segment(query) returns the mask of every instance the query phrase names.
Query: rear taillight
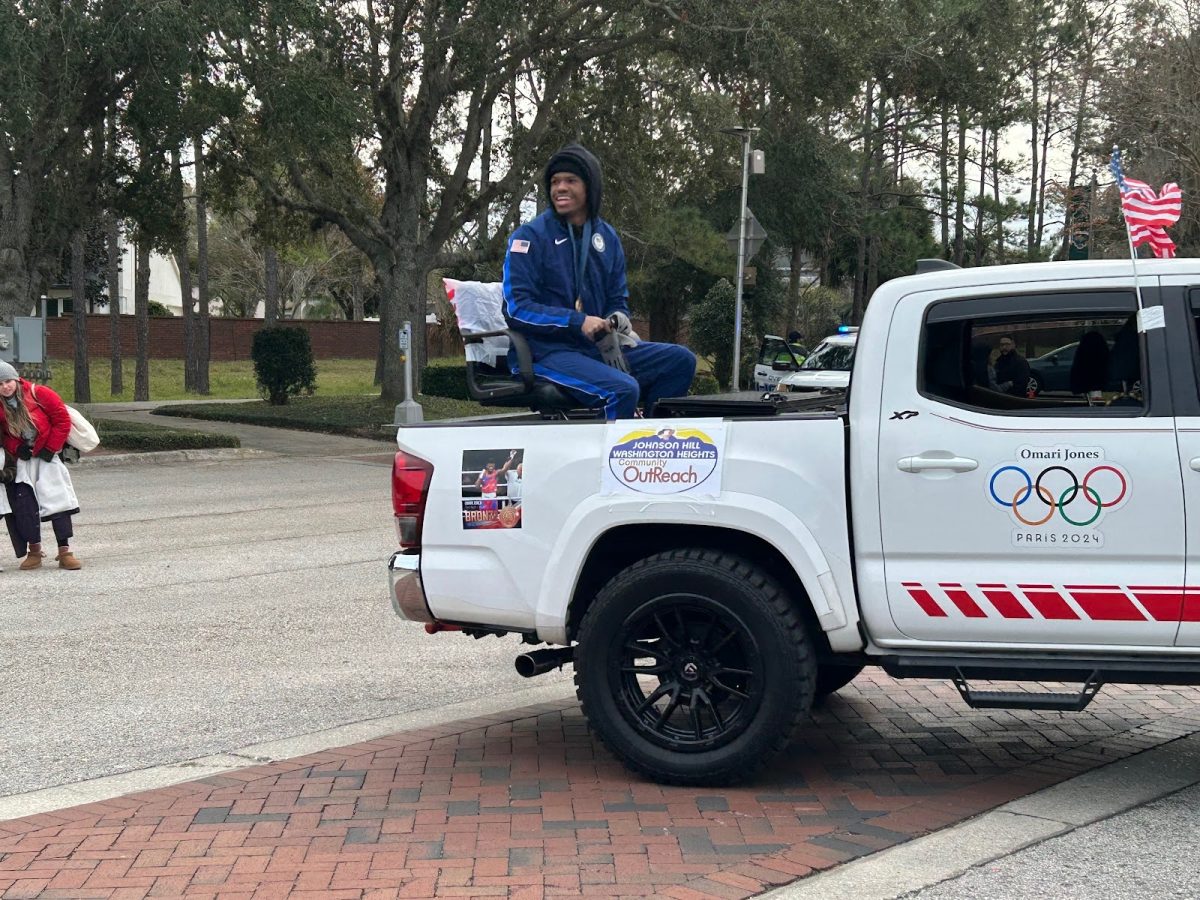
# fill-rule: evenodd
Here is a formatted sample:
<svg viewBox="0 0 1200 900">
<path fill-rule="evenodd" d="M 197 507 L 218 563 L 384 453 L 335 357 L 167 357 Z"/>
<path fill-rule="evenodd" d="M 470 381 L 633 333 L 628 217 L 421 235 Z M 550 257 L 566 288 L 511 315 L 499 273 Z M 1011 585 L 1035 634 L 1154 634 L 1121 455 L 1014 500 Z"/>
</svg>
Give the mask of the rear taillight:
<svg viewBox="0 0 1200 900">
<path fill-rule="evenodd" d="M 420 545 L 423 520 L 428 493 L 434 470 L 432 463 L 402 451 L 396 453 L 392 475 L 392 498 L 399 544 L 402 549 L 419 549 Z"/>
</svg>

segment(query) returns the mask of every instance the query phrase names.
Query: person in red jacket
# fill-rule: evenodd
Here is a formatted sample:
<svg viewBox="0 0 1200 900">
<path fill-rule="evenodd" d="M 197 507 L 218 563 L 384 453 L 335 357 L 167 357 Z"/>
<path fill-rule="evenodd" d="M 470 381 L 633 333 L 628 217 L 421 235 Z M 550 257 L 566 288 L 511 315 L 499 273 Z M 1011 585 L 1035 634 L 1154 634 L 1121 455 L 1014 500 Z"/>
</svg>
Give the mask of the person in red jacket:
<svg viewBox="0 0 1200 900">
<path fill-rule="evenodd" d="M 21 378 L 15 367 L 0 360 L 0 435 L 5 453 L 18 460 L 37 459 L 50 463 L 66 444 L 71 425 L 69 412 L 58 394 L 44 385 L 36 386 Z M 5 517 L 17 557 L 25 557 L 19 566 L 21 570 L 37 569 L 42 566 L 41 521 L 39 502 L 32 485 L 15 479 L 5 484 L 12 513 Z M 49 517 L 58 545 L 57 560 L 61 569 L 77 570 L 82 566 L 69 547 L 72 534 L 71 510 Z"/>
</svg>

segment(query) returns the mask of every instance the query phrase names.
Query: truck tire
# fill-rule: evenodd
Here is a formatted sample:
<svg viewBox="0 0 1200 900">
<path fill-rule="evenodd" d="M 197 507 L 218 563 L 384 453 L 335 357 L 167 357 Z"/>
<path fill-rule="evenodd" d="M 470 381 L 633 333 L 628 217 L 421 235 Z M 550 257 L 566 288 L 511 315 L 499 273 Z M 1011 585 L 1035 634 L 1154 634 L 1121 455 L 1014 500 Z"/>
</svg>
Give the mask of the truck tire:
<svg viewBox="0 0 1200 900">
<path fill-rule="evenodd" d="M 580 626 L 574 664 L 577 693 L 592 729 L 626 766 L 658 782 L 693 785 L 728 784 L 749 777 L 789 743 L 799 723 L 811 707 L 817 677 L 813 648 L 801 619 L 778 584 L 740 556 L 695 547 L 660 553 L 635 563 L 605 585 L 590 606 Z"/>
<path fill-rule="evenodd" d="M 866 668 L 862 664 L 845 666 L 841 665 L 826 664 L 818 666 L 815 685 L 814 705 L 819 705 L 830 695 L 835 693 L 855 679 Z"/>
</svg>

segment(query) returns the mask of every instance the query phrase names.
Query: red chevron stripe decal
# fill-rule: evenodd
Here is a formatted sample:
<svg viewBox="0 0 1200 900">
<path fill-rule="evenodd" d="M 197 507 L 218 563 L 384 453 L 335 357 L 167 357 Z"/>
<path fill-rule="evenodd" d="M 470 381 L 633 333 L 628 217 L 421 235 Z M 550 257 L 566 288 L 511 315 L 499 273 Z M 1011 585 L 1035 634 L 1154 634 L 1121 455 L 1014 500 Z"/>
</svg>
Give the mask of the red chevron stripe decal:
<svg viewBox="0 0 1200 900">
<path fill-rule="evenodd" d="M 947 613 L 940 607 L 929 593 L 919 584 L 905 584 L 904 586 L 912 598 L 929 617 L 947 617 Z"/>
<path fill-rule="evenodd" d="M 956 613 L 965 618 L 1043 619 L 1054 621 L 1141 622 L 1200 622 L 1200 587 L 1137 585 L 1065 585 L 1060 588 L 1047 584 L 1016 584 L 1016 590 L 1005 584 L 985 583 L 966 585 L 956 582 L 939 582 L 935 586 L 916 582 L 902 582 L 902 587 L 928 617 L 949 618 L 951 606 L 934 598 L 938 591 L 944 594 Z M 979 593 L 987 599 L 994 613 L 975 600 Z M 1021 596 L 1036 612 L 1036 616 L 1021 602 Z M 1082 611 L 1082 616 L 1069 601 L 1068 596 Z"/>
</svg>

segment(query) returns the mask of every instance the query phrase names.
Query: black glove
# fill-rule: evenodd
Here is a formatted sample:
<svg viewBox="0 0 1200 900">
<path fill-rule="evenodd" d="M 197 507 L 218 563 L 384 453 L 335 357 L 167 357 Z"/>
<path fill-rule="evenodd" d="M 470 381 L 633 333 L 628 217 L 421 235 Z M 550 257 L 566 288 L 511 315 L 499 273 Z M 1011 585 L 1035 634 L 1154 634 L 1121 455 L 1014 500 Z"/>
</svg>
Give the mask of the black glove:
<svg viewBox="0 0 1200 900">
<path fill-rule="evenodd" d="M 18 459 L 29 461 L 28 460 L 32 459 L 32 449 L 28 443 L 22 443 L 17 452 Z"/>
<path fill-rule="evenodd" d="M 55 458 L 55 453 L 45 446 L 44 448 L 37 453 L 38 457 L 45 462 L 50 462 Z"/>
<path fill-rule="evenodd" d="M 16 480 L 16 472 L 15 468 L 6 468 L 0 469 L 0 483 L 10 483 Z"/>
</svg>

